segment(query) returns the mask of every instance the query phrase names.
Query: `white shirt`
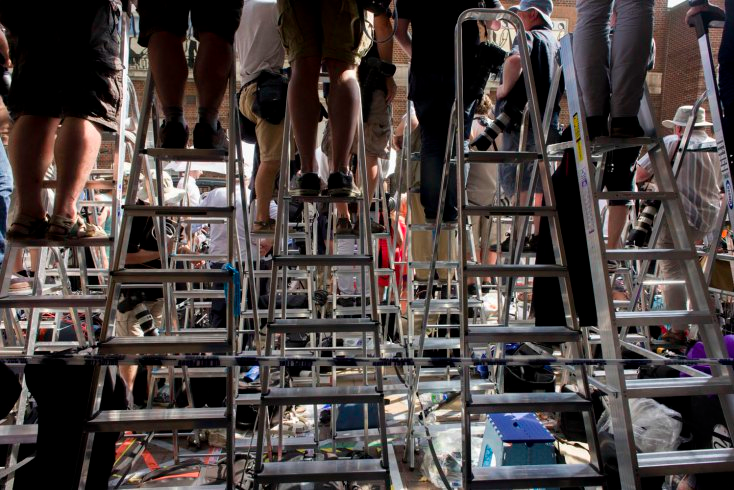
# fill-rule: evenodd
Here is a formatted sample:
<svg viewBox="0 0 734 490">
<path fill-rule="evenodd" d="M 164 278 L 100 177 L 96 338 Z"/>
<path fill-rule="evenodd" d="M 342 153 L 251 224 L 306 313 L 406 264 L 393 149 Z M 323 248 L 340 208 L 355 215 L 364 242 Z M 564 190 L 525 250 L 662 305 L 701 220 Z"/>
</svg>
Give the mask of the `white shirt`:
<svg viewBox="0 0 734 490">
<path fill-rule="evenodd" d="M 211 255 L 227 255 L 228 251 L 227 230 L 227 222 L 213 223 L 210 226 L 210 242 L 209 249 Z M 242 203 L 238 186 L 235 192 L 236 204 L 237 232 L 241 256 L 245 261 L 246 239 L 242 210 Z M 227 206 L 227 195 L 225 186 L 214 189 L 207 194 L 201 203 L 201 207 L 223 207 Z M 236 260 L 237 255 L 235 250 L 233 254 Z"/>
<path fill-rule="evenodd" d="M 241 83 L 245 84 L 255 79 L 263 70 L 279 74 L 283 67 L 285 54 L 278 28 L 278 13 L 276 0 L 245 0 L 244 2 L 240 24 L 235 36 L 235 43 L 240 69 Z"/>
<path fill-rule="evenodd" d="M 716 225 L 716 216 L 721 207 L 720 192 L 722 181 L 719 165 L 715 152 L 691 152 L 687 151 L 681 164 L 677 180 L 683 208 L 689 223 L 693 229 L 706 233 L 712 232 Z M 703 130 L 693 130 L 689 145 L 694 145 L 715 142 Z M 669 157 L 673 159 L 680 138 L 674 134 L 663 137 Z M 655 173 L 648 155 L 646 154 L 637 163 L 649 173 Z"/>
<path fill-rule="evenodd" d="M 185 189 L 188 197 L 188 206 L 199 206 L 201 199 L 201 193 L 199 189 L 195 179 L 193 177 L 189 176 L 187 180 L 185 176 L 180 178 L 177 184 L 177 188 L 181 189 Z M 186 187 L 183 186 L 186 181 Z"/>
</svg>

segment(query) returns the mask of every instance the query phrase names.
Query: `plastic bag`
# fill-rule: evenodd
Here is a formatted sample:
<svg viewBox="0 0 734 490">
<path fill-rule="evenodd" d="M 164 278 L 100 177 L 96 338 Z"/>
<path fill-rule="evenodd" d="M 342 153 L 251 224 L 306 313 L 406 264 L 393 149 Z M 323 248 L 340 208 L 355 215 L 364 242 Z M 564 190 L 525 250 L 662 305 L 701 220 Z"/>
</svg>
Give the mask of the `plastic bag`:
<svg viewBox="0 0 734 490">
<path fill-rule="evenodd" d="M 442 468 L 452 488 L 461 488 L 462 482 L 462 436 L 460 427 L 439 431 L 431 431 L 432 438 L 435 450 Z M 436 468 L 434 460 L 424 439 L 424 456 L 420 471 L 436 488 L 445 488 Z M 472 437 L 471 442 L 473 459 L 472 464 L 477 465 L 482 441 L 481 437 Z"/>
<path fill-rule="evenodd" d="M 629 400 L 630 411 L 636 446 L 640 452 L 650 452 L 675 451 L 683 441 L 680 436 L 682 427 L 682 419 L 679 413 L 651 399 L 645 398 Z M 598 432 L 606 431 L 613 435 L 613 431 L 609 409 L 606 409 L 598 421 Z"/>
</svg>

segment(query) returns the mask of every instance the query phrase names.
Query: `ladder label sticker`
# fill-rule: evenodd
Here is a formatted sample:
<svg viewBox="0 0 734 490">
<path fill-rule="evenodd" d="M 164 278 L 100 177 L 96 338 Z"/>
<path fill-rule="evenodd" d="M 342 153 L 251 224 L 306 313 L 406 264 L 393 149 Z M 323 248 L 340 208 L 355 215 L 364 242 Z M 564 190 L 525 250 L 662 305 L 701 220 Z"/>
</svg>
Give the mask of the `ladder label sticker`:
<svg viewBox="0 0 734 490">
<path fill-rule="evenodd" d="M 734 209 L 734 196 L 732 192 L 732 185 L 731 180 L 727 179 L 725 182 L 725 190 L 727 198 L 727 203 L 729 210 Z"/>
<path fill-rule="evenodd" d="M 573 132 L 575 139 L 578 162 L 584 161 L 583 152 L 583 146 L 581 141 L 581 137 L 579 124 L 579 120 L 578 113 L 573 114 Z"/>
</svg>

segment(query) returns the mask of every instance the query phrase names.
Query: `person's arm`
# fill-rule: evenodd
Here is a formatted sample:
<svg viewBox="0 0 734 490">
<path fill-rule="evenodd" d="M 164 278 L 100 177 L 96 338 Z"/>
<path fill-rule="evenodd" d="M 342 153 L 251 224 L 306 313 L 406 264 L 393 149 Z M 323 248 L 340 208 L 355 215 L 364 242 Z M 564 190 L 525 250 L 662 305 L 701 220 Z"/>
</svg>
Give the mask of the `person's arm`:
<svg viewBox="0 0 734 490">
<path fill-rule="evenodd" d="M 387 13 L 375 17 L 375 38 L 379 41 L 385 41 L 377 43 L 377 47 L 380 58 L 383 62 L 392 63 L 393 59 L 393 26 Z M 397 91 L 397 86 L 392 76 L 385 77 L 387 89 L 386 100 L 389 104 L 394 98 Z"/>
<path fill-rule="evenodd" d="M 395 35 L 399 45 L 409 58 L 413 57 L 412 56 L 412 39 L 408 31 L 410 24 L 410 19 L 399 18 L 397 28 Z"/>
<path fill-rule="evenodd" d="M 4 29 L 0 25 L 0 55 L 2 55 L 4 62 L 3 66 L 8 69 L 12 68 L 10 57 L 9 48 L 9 44 L 5 34 Z"/>
<path fill-rule="evenodd" d="M 522 75 L 522 64 L 519 54 L 511 54 L 505 61 L 503 67 L 502 81 L 501 85 L 497 88 L 497 92 L 496 96 L 497 100 L 505 99 Z"/>
</svg>

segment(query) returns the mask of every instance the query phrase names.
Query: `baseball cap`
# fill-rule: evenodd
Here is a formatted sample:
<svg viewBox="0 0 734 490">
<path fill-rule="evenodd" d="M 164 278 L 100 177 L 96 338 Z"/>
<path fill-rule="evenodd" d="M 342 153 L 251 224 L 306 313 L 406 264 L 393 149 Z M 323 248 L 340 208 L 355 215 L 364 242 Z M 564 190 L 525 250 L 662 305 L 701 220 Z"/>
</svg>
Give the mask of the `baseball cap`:
<svg viewBox="0 0 734 490">
<path fill-rule="evenodd" d="M 532 9 L 536 10 L 549 28 L 553 26 L 551 16 L 553 9 L 553 4 L 552 0 L 521 0 L 519 5 L 511 7 L 509 10 L 514 11 L 526 11 Z"/>
</svg>

